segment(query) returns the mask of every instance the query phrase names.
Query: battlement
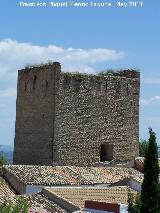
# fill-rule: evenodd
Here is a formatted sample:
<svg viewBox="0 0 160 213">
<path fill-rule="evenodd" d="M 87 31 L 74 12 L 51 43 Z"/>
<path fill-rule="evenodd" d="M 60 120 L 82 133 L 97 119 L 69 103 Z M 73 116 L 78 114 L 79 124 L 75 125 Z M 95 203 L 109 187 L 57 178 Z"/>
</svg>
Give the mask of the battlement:
<svg viewBox="0 0 160 213">
<path fill-rule="evenodd" d="M 56 80 L 58 84 L 58 82 L 63 81 L 63 89 L 67 90 L 70 89 L 76 89 L 73 91 L 77 92 L 82 89 L 86 88 L 87 89 L 100 91 L 102 92 L 108 90 L 113 90 L 121 92 L 119 91 L 126 89 L 127 93 L 128 94 L 134 92 L 134 88 L 132 88 L 138 85 L 132 86 L 136 83 L 135 82 L 139 83 L 140 73 L 138 72 L 139 71 L 127 69 L 129 70 L 111 71 L 111 70 L 99 73 L 95 74 L 97 75 L 77 72 L 61 72 L 61 66 L 59 62 L 55 62 L 51 63 L 50 61 L 50 63 L 38 65 L 29 66 L 24 69 L 18 71 L 20 81 L 24 84 L 23 88 L 21 87 L 22 90 L 26 92 L 27 88 L 31 88 L 27 90 L 31 92 L 36 90 L 39 85 L 44 91 L 44 88 L 50 89 L 48 88 L 53 85 Z M 44 83 L 44 79 L 45 79 L 44 75 L 50 75 L 51 79 L 54 80 L 51 85 L 47 79 Z"/>
<path fill-rule="evenodd" d="M 108 92 L 116 93 L 120 96 L 125 94 L 128 95 L 135 94 L 139 95 L 139 91 L 137 89 L 139 88 L 140 80 L 140 73 L 136 71 L 132 70 L 123 70 L 125 71 L 115 72 L 111 72 L 99 73 L 95 75 L 91 74 L 79 73 L 68 73 L 70 72 L 65 73 L 61 73 L 61 83 L 63 84 L 63 88 L 65 92 L 71 92 L 80 93 L 85 90 L 89 93 L 95 93 L 102 94 Z"/>
<path fill-rule="evenodd" d="M 26 68 L 18 71 L 17 97 L 16 120 L 14 154 L 14 163 L 23 164 L 31 164 L 50 165 L 54 164 L 63 165 L 67 165 L 90 166 L 99 161 L 116 160 L 131 160 L 138 156 L 139 118 L 139 99 L 140 73 L 135 70 L 123 70 L 116 72 L 111 71 L 95 74 L 76 73 L 65 72 L 61 71 L 61 66 L 59 62 L 39 65 L 26 67 Z"/>
<path fill-rule="evenodd" d="M 120 70 L 116 71 L 112 70 L 107 70 L 104 72 L 97 73 L 96 75 L 83 73 L 79 72 L 62 72 L 62 73 L 65 77 L 72 78 L 80 77 L 84 78 L 89 76 L 93 78 L 93 77 L 104 76 L 102 77 L 113 76 L 118 76 L 130 78 L 139 78 L 140 76 L 140 72 L 136 70 L 132 69 L 127 69 L 129 70 Z M 35 72 L 38 71 L 38 72 L 43 71 L 47 69 L 51 69 L 53 68 L 57 69 L 58 68 L 61 72 L 61 66 L 59 62 L 50 62 L 45 64 L 29 65 L 24 68 L 25 69 L 18 70 L 18 73 L 21 75 L 25 73 L 27 73 L 35 71 Z"/>
</svg>

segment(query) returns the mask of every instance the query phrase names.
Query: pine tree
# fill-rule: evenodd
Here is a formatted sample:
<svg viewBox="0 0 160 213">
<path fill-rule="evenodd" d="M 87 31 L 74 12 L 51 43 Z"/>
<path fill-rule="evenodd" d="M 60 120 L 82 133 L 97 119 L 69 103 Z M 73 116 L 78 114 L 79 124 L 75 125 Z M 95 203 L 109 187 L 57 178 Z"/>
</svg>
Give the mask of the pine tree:
<svg viewBox="0 0 160 213">
<path fill-rule="evenodd" d="M 158 185 L 158 212 L 160 212 L 160 182 Z"/>
<path fill-rule="evenodd" d="M 147 150 L 144 162 L 144 168 L 143 173 L 144 171 L 144 179 L 142 184 L 141 199 L 141 213 L 158 213 L 158 194 L 159 174 L 159 170 L 158 157 L 158 153 L 156 141 L 156 136 L 152 129 L 149 129 L 149 135 L 150 135 L 149 139 L 148 150 Z"/>
<path fill-rule="evenodd" d="M 134 198 L 133 194 L 132 194 L 130 189 L 128 189 L 128 202 L 127 200 L 128 204 L 128 213 L 133 213 L 134 211 L 133 212 L 134 202 Z"/>
<path fill-rule="evenodd" d="M 135 199 L 134 208 L 136 213 L 141 213 L 141 210 L 140 212 L 141 208 L 141 198 L 139 193 L 138 192 Z"/>
</svg>

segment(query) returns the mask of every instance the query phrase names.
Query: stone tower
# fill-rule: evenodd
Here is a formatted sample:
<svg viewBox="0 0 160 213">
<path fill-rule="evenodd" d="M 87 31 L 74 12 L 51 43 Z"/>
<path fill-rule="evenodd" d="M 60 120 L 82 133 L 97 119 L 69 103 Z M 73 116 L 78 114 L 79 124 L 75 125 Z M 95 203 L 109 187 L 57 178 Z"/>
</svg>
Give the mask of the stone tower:
<svg viewBox="0 0 160 213">
<path fill-rule="evenodd" d="M 46 65 L 23 69 L 18 72 L 16 115 L 15 141 L 14 146 L 14 164 L 61 165 L 66 165 L 89 166 L 99 161 L 109 161 L 114 159 L 118 161 L 133 160 L 138 154 L 139 126 L 139 97 L 140 73 L 133 70 L 126 70 L 115 73 L 111 73 L 100 75 L 91 75 L 76 73 L 62 73 L 60 63 L 56 62 L 55 63 Z"/>
</svg>

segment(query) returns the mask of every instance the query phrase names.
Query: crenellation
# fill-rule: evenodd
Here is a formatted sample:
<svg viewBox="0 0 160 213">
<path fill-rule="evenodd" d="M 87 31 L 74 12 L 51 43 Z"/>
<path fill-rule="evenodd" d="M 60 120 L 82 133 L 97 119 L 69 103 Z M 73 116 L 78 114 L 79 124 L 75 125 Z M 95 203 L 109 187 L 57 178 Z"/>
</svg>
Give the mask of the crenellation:
<svg viewBox="0 0 160 213">
<path fill-rule="evenodd" d="M 88 76 L 84 74 L 84 79 L 80 81 L 77 80 L 73 78 L 74 79 L 69 78 L 69 77 L 65 79 L 63 73 L 62 74 L 63 88 L 65 92 L 71 92 L 71 90 L 78 92 L 79 90 L 87 92 L 93 92 L 97 91 L 98 93 L 101 92 L 103 93 L 103 91 L 109 92 L 110 89 L 113 92 L 120 94 L 126 92 L 127 95 L 129 95 L 136 89 L 136 85 L 134 85 L 134 80 L 129 78 L 117 76 L 107 75 L 109 76 L 97 76 L 92 75 Z"/>
</svg>

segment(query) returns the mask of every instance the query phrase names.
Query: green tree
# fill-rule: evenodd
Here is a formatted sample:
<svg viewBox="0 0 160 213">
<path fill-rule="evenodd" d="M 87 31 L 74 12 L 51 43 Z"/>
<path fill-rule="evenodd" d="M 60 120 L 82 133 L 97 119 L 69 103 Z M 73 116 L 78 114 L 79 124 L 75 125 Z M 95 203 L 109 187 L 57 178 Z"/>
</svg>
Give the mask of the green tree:
<svg viewBox="0 0 160 213">
<path fill-rule="evenodd" d="M 15 213 L 16 211 L 24 213 L 28 213 L 27 212 L 29 208 L 29 204 L 26 198 L 21 196 L 22 197 L 20 197 L 17 199 L 15 207 L 14 208 Z"/>
<path fill-rule="evenodd" d="M 134 213 L 134 198 L 133 194 L 129 188 L 128 191 L 128 202 L 127 200 L 128 204 L 128 213 Z"/>
<path fill-rule="evenodd" d="M 6 164 L 7 164 L 7 161 L 3 153 L 0 153 L 0 167 L 1 167 Z"/>
<path fill-rule="evenodd" d="M 158 213 L 158 194 L 159 174 L 159 170 L 158 157 L 158 153 L 156 141 L 156 136 L 152 129 L 149 129 L 149 139 L 148 150 L 147 150 L 144 162 L 144 171 L 143 169 L 144 175 L 144 179 L 142 184 L 141 197 L 141 213 Z"/>
<path fill-rule="evenodd" d="M 141 210 L 140 212 L 141 208 L 141 198 L 139 193 L 138 192 L 135 199 L 134 208 L 136 213 L 141 213 Z"/>
<path fill-rule="evenodd" d="M 0 206 L 0 213 L 27 213 L 29 208 L 29 204 L 26 198 L 21 196 L 16 200 L 15 205 L 12 201 L 8 200 L 5 200 Z"/>
<path fill-rule="evenodd" d="M 160 182 L 158 185 L 158 212 L 160 212 Z"/>
<path fill-rule="evenodd" d="M 146 153 L 147 153 L 148 145 L 149 142 L 146 140 L 140 140 L 139 145 L 139 155 L 143 157 L 145 157 Z"/>
<path fill-rule="evenodd" d="M 8 200 L 5 200 L 0 206 L 0 213 L 11 213 L 13 209 L 12 204 L 12 202 Z"/>
</svg>

